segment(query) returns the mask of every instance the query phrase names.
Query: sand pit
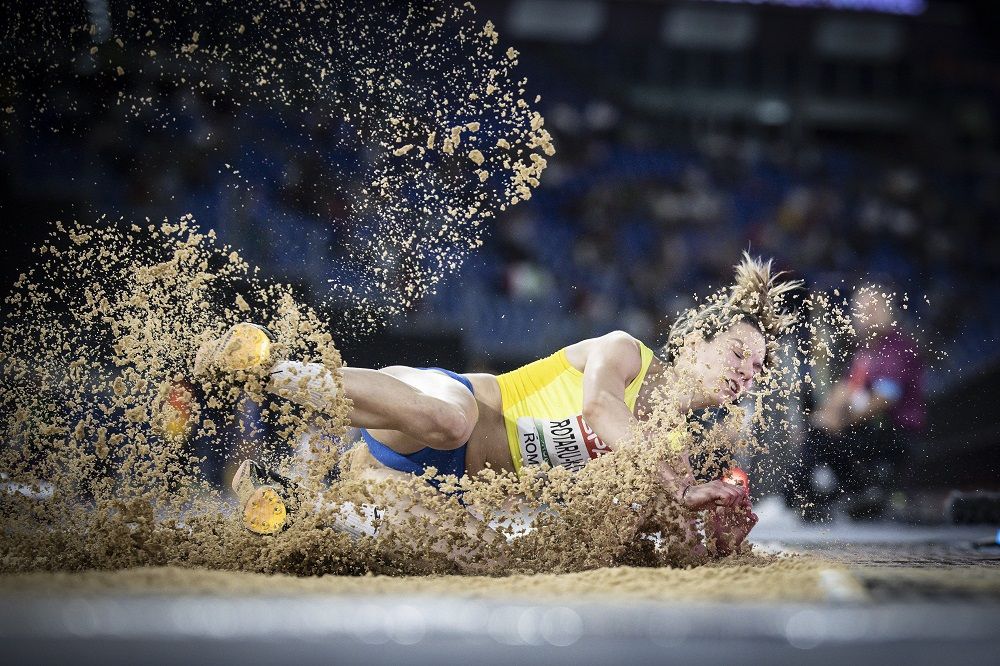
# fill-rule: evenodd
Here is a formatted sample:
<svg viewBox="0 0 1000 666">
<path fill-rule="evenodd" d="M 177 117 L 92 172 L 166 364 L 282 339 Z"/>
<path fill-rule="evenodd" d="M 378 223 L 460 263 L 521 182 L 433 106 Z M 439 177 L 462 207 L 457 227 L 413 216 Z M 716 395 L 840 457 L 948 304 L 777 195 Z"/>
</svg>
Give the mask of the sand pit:
<svg viewBox="0 0 1000 666">
<path fill-rule="evenodd" d="M 0 577 L 0 595 L 95 596 L 164 595 L 271 596 L 333 595 L 358 597 L 402 595 L 486 599 L 526 599 L 546 601 L 573 599 L 639 600 L 665 602 L 682 601 L 822 601 L 828 594 L 822 572 L 845 571 L 839 565 L 813 557 L 748 558 L 737 564 L 717 564 L 690 569 L 619 567 L 598 569 L 582 573 L 519 575 L 501 578 L 470 576 L 320 576 L 302 577 L 171 567 L 134 568 L 115 571 L 32 573 Z"/>
<path fill-rule="evenodd" d="M 729 661 L 736 655 L 746 663 L 990 663 L 997 646 L 995 629 L 1000 589 L 1000 558 L 967 546 L 974 530 L 943 527 L 919 530 L 884 524 L 869 532 L 845 525 L 834 539 L 829 530 L 802 528 L 783 532 L 784 540 L 817 554 L 745 557 L 690 569 L 617 567 L 575 573 L 522 575 L 500 578 L 465 576 L 288 576 L 174 567 L 148 567 L 114 571 L 40 572 L 0 576 L 0 633 L 9 656 L 36 661 L 73 659 L 87 663 L 309 663 L 431 664 L 476 662 L 492 664 L 583 664 Z M 843 536 L 854 542 L 861 561 L 843 557 Z"/>
</svg>

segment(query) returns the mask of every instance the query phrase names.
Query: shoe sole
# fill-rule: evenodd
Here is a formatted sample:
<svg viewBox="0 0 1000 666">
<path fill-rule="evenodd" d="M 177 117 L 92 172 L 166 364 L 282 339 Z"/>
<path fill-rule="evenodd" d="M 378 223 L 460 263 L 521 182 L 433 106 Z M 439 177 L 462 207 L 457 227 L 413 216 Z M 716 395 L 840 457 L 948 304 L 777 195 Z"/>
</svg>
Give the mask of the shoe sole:
<svg viewBox="0 0 1000 666">
<path fill-rule="evenodd" d="M 264 365 L 270 357 L 274 336 L 267 328 L 259 325 L 243 322 L 233 326 L 220 338 L 207 341 L 197 351 L 194 362 L 194 374 L 198 376 L 206 374 L 213 370 L 229 373 L 244 370 L 250 370 Z"/>
<path fill-rule="evenodd" d="M 285 527 L 287 519 L 287 511 L 284 502 L 279 494 L 273 487 L 264 486 L 254 489 L 243 506 L 243 512 L 242 516 L 244 527 L 250 531 L 262 535 L 271 535 L 280 531 Z"/>
<path fill-rule="evenodd" d="M 287 525 L 288 511 L 279 490 L 269 485 L 254 485 L 253 476 L 253 464 L 251 460 L 245 460 L 239 467 L 233 477 L 232 486 L 241 503 L 243 524 L 246 529 L 257 534 L 266 535 L 274 534 L 280 531 Z"/>
</svg>

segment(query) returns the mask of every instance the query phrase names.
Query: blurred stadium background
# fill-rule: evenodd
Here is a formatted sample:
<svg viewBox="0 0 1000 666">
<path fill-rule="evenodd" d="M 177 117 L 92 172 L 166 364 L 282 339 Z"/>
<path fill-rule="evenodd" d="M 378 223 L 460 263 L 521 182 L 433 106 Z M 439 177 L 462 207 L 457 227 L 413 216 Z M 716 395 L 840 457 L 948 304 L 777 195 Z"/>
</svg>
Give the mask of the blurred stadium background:
<svg viewBox="0 0 1000 666">
<path fill-rule="evenodd" d="M 529 97 L 542 94 L 541 109 L 558 151 L 533 198 L 500 216 L 479 252 L 414 311 L 374 335 L 346 334 L 341 342 L 347 363 L 374 368 L 394 362 L 500 372 L 586 336 L 622 327 L 651 344 L 661 343 L 672 316 L 710 286 L 723 284 L 743 248 L 771 257 L 816 290 L 849 292 L 852 286 L 873 278 L 909 295 L 905 325 L 927 350 L 928 427 L 912 439 L 899 508 L 908 519 L 941 519 L 942 497 L 951 490 L 1000 490 L 1000 422 L 992 398 L 1000 373 L 1000 232 L 1000 161 L 998 157 L 999 48 L 991 4 L 911 0 L 766 1 L 482 0 L 479 19 L 495 21 L 504 43 L 519 49 Z M 344 156 L 296 152 L 295 132 L 310 133 L 316 146 L 325 140 L 308 117 L 291 125 L 254 100 L 179 92 L 139 121 L 122 122 L 114 105 L 97 103 L 102 88 L 89 79 L 87 56 L 81 53 L 78 78 L 59 80 L 37 125 L 15 124 L 0 137 L 0 204 L 7 232 L 0 275 L 8 285 L 31 259 L 28 250 L 54 219 L 177 217 L 188 212 L 276 279 L 297 284 L 304 300 L 336 312 L 328 281 L 350 284 L 351 276 L 338 269 L 349 204 L 336 192 L 316 190 L 328 166 Z M 148 68 L 126 67 L 131 90 L 171 88 Z M 781 452 L 755 463 L 773 468 L 796 454 L 802 428 L 773 447 Z M 844 367 L 817 367 L 820 378 L 838 378 Z M 224 163 L 248 185 L 235 189 Z M 87 2 L 98 23 L 103 2 Z M 818 397 L 803 394 L 792 414 Z M 40 71 L 56 55 L 39 52 Z M 772 477 L 761 490 L 778 491 L 779 480 Z"/>
</svg>

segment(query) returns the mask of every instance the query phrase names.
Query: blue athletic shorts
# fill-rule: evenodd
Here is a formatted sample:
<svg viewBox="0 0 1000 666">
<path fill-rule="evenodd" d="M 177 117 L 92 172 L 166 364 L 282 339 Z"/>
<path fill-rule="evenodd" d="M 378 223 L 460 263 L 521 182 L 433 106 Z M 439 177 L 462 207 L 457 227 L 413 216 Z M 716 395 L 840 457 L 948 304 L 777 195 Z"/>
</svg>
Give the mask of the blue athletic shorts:
<svg viewBox="0 0 1000 666">
<path fill-rule="evenodd" d="M 454 475 L 461 478 L 465 473 L 465 456 L 467 443 L 455 449 L 446 451 L 427 447 L 407 455 L 400 454 L 375 438 L 366 429 L 360 428 L 361 435 L 374 458 L 387 467 L 416 475 L 422 474 L 427 467 L 435 467 L 439 475 Z M 434 370 L 445 374 L 461 383 L 474 394 L 474 390 L 471 383 L 467 378 L 446 369 L 432 367 L 421 370 Z M 437 487 L 438 482 L 430 481 Z"/>
</svg>

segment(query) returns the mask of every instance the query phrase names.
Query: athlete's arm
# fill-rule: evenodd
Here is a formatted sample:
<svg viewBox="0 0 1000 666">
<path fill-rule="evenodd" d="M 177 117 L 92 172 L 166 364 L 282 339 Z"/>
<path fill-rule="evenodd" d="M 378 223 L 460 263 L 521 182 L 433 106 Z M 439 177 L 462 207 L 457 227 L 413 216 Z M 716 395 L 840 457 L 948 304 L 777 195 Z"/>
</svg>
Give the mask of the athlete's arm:
<svg viewBox="0 0 1000 666">
<path fill-rule="evenodd" d="M 684 506 L 692 511 L 720 507 L 736 507 L 747 497 L 745 489 L 740 485 L 736 485 L 717 480 L 704 483 L 697 482 L 690 464 L 690 452 L 685 448 L 674 461 L 665 461 L 659 464 L 658 472 L 662 486 Z"/>
<path fill-rule="evenodd" d="M 583 398 L 583 417 L 605 443 L 614 450 L 636 422 L 624 399 L 625 389 L 641 371 L 642 358 L 638 342 L 631 336 L 621 331 L 616 331 L 591 341 L 584 367 Z"/>
<path fill-rule="evenodd" d="M 720 507 L 707 512 L 706 535 L 713 543 L 715 554 L 721 556 L 729 555 L 739 551 L 741 545 L 759 520 L 758 516 L 754 513 L 748 496 L 743 495 L 741 500 L 735 505 L 731 507 Z"/>
</svg>

